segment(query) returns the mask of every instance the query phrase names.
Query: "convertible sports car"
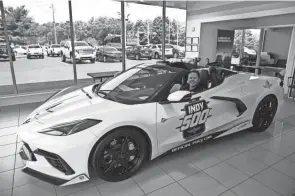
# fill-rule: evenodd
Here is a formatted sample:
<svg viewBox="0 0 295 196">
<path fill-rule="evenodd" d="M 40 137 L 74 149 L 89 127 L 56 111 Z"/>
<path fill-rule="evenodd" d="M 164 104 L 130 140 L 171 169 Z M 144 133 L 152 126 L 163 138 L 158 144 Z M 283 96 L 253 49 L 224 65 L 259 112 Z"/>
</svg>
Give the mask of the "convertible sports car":
<svg viewBox="0 0 295 196">
<path fill-rule="evenodd" d="M 64 186 L 89 180 L 92 172 L 107 181 L 121 181 L 131 177 L 139 170 L 144 163 L 161 155 L 181 150 L 194 145 L 247 129 L 256 132 L 264 131 L 269 127 L 282 103 L 283 97 L 282 83 L 279 78 L 262 76 L 246 73 L 241 73 L 217 67 L 203 68 L 196 69 L 200 74 L 200 84 L 204 90 L 196 94 L 179 90 L 181 85 L 186 84 L 189 71 L 181 62 L 169 65 L 157 64 L 140 64 L 121 73 L 109 80 L 99 84 L 78 88 L 68 88 L 60 91 L 54 95 L 42 105 L 30 114 L 20 127 L 19 135 L 23 142 L 23 146 L 20 151 L 20 155 L 26 163 L 23 172 L 59 186 Z"/>
</svg>

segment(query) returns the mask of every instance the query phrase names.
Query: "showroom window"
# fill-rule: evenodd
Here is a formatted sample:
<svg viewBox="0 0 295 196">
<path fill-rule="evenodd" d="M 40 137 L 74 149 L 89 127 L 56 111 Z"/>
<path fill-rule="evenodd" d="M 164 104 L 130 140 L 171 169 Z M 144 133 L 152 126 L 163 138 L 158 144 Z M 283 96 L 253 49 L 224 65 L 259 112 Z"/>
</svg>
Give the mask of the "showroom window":
<svg viewBox="0 0 295 196">
<path fill-rule="evenodd" d="M 4 7 L 6 11 L 6 20 L 9 33 L 9 41 L 16 59 L 13 63 L 13 66 L 16 80 L 17 88 L 19 94 L 54 90 L 64 88 L 74 84 L 73 79 L 73 70 L 72 66 L 63 64 L 61 61 L 61 49 L 56 47 L 49 47 L 53 44 L 60 44 L 60 42 L 70 37 L 69 24 L 69 16 L 68 1 L 58 1 L 60 0 L 47 1 L 41 0 L 31 1 L 25 0 L 27 1 L 4 1 Z M 13 87 L 11 76 L 11 71 L 9 68 L 9 63 L 6 58 L 5 62 L 1 62 L 0 90 L 1 94 L 10 94 Z"/>
</svg>

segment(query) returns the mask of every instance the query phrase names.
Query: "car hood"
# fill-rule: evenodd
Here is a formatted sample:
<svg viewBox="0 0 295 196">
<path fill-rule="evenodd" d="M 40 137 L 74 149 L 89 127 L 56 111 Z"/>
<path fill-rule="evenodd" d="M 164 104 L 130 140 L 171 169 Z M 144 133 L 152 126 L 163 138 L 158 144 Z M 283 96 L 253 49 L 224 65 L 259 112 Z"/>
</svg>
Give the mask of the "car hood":
<svg viewBox="0 0 295 196">
<path fill-rule="evenodd" d="M 28 51 L 42 51 L 42 49 L 40 48 L 29 48 Z"/>
<path fill-rule="evenodd" d="M 106 112 L 110 112 L 110 111 L 115 109 L 119 109 L 125 105 L 119 103 L 108 100 L 98 96 L 88 91 L 92 88 L 87 88 L 82 88 L 53 99 L 46 102 L 30 114 L 24 122 L 25 125 L 27 121 L 32 122 L 36 122 L 42 124 L 46 124 L 46 126 L 50 126 L 65 122 L 89 118 L 93 118 L 97 119 L 99 116 L 103 117 L 102 113 Z M 86 94 L 87 92 L 92 98 L 91 100 Z"/>
<path fill-rule="evenodd" d="M 83 50 L 88 49 L 86 50 L 92 49 L 90 50 L 95 50 L 95 49 L 89 46 L 75 46 L 75 49 L 78 50 Z"/>
</svg>

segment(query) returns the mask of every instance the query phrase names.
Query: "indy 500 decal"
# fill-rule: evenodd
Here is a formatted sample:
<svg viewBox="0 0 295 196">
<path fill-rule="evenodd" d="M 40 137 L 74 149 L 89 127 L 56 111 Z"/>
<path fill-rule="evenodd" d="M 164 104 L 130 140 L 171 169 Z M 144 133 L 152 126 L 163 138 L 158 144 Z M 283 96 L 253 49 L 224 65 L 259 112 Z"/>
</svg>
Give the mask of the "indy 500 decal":
<svg viewBox="0 0 295 196">
<path fill-rule="evenodd" d="M 181 126 L 177 128 L 183 133 L 183 137 L 186 139 L 190 139 L 192 137 L 196 137 L 200 135 L 204 132 L 206 128 L 206 124 L 207 120 L 210 116 L 210 108 L 208 108 L 206 101 L 203 100 L 196 102 L 185 105 L 185 113 L 186 113 L 183 119 L 182 119 Z"/>
</svg>

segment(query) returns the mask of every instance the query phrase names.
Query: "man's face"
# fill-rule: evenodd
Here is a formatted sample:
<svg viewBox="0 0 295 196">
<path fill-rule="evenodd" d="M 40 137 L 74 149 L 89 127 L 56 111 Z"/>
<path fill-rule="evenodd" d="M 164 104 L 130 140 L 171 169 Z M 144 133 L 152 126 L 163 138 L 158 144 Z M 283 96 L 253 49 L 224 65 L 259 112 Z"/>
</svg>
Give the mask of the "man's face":
<svg viewBox="0 0 295 196">
<path fill-rule="evenodd" d="M 198 85 L 199 81 L 199 77 L 197 73 L 190 73 L 188 76 L 188 81 L 187 81 L 191 88 L 192 88 Z"/>
</svg>

